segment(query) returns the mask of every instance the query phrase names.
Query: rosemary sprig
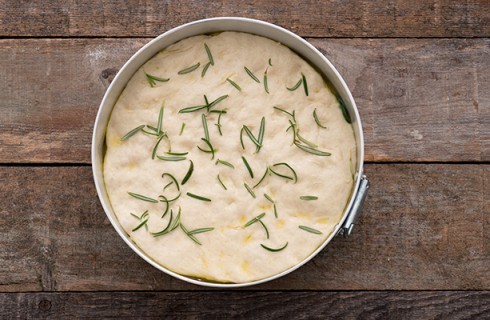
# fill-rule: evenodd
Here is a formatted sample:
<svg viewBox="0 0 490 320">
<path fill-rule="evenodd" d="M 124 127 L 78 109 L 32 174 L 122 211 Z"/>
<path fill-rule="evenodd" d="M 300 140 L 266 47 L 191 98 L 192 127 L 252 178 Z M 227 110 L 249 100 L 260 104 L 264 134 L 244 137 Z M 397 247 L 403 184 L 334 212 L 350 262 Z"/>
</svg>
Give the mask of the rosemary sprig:
<svg viewBox="0 0 490 320">
<path fill-rule="evenodd" d="M 302 79 L 304 90 L 306 96 L 309 96 L 308 89 L 307 81 L 306 78 L 303 73 L 301 73 L 302 77 Z"/>
<path fill-rule="evenodd" d="M 300 199 L 303 200 L 309 201 L 313 200 L 317 200 L 319 198 L 316 196 L 300 196 Z"/>
<path fill-rule="evenodd" d="M 169 233 L 169 231 L 173 218 L 173 212 L 174 211 L 170 210 L 170 215 L 168 223 L 166 227 L 162 230 L 161 231 L 152 233 L 153 236 L 155 237 L 163 235 Z"/>
<path fill-rule="evenodd" d="M 218 97 L 218 98 L 211 102 L 212 103 L 207 104 L 206 109 L 207 107 L 208 111 L 213 107 L 225 99 L 229 97 L 229 95 L 225 95 Z"/>
<path fill-rule="evenodd" d="M 152 198 L 142 195 L 131 192 L 128 192 L 129 195 L 135 198 L 140 200 L 149 202 L 154 203 L 158 203 L 158 201 Z"/>
<path fill-rule="evenodd" d="M 264 73 L 263 79 L 265 92 L 268 94 L 269 94 L 269 90 L 268 86 L 267 75 L 268 70 L 266 68 L 266 71 Z"/>
<path fill-rule="evenodd" d="M 343 116 L 347 123 L 351 124 L 352 122 L 352 120 L 342 99 L 341 98 L 337 98 L 337 99 L 339 103 L 339 108 L 341 109 Z"/>
<path fill-rule="evenodd" d="M 242 89 L 241 88 L 237 83 L 232 80 L 228 78 L 226 80 L 234 87 L 239 91 L 241 92 Z"/>
<path fill-rule="evenodd" d="M 322 234 L 322 232 L 316 229 L 310 228 L 312 227 L 305 226 L 299 225 L 301 226 L 297 226 L 301 229 L 308 232 L 315 234 Z"/>
<path fill-rule="evenodd" d="M 246 223 L 243 227 L 245 228 L 255 223 L 261 219 L 266 215 L 265 211 L 264 213 L 262 213 L 252 219 Z"/>
<path fill-rule="evenodd" d="M 243 128 L 244 130 L 247 134 L 251 140 L 256 146 L 256 147 L 260 148 L 261 146 L 261 145 L 257 139 L 252 133 L 249 128 L 245 125 L 243 125 Z"/>
<path fill-rule="evenodd" d="M 277 163 L 272 166 L 275 167 L 284 166 L 286 167 L 292 172 L 293 176 L 293 178 L 278 173 L 271 168 L 271 172 L 279 176 L 292 180 L 294 180 L 294 183 L 296 183 L 298 179 L 295 171 L 289 164 L 282 162 L 284 163 Z"/>
<path fill-rule="evenodd" d="M 169 78 L 163 78 L 151 75 L 145 72 L 145 74 L 146 78 L 152 88 L 153 87 L 155 86 L 157 81 L 160 82 L 167 82 L 171 79 Z"/>
<path fill-rule="evenodd" d="M 209 133 L 207 123 L 206 116 L 203 112 L 202 117 L 202 122 L 204 131 L 205 139 L 208 141 L 210 141 Z"/>
<path fill-rule="evenodd" d="M 187 125 L 183 122 L 181 126 L 180 132 L 179 135 L 180 136 L 183 134 L 185 126 Z"/>
<path fill-rule="evenodd" d="M 285 87 L 290 91 L 294 91 L 299 88 L 300 85 L 302 84 L 303 80 L 301 77 L 299 80 L 294 86 L 290 87 Z"/>
<path fill-rule="evenodd" d="M 191 234 L 189 232 L 182 223 L 180 223 L 180 227 L 182 230 L 191 240 L 200 245 L 202 245 L 202 243 L 195 237 Z"/>
<path fill-rule="evenodd" d="M 217 159 L 216 164 L 216 165 L 218 164 L 222 164 L 231 168 L 235 169 L 234 165 L 229 162 L 219 159 Z"/>
<path fill-rule="evenodd" d="M 134 232 L 141 228 L 141 227 L 146 226 L 146 225 L 149 220 L 149 218 L 148 218 L 144 220 L 138 225 L 133 229 L 132 228 L 132 232 Z"/>
<path fill-rule="evenodd" d="M 270 176 L 270 168 L 268 167 L 267 166 L 263 176 L 262 177 L 257 183 L 257 184 L 254 185 L 253 188 L 256 188 L 265 178 L 269 173 Z"/>
<path fill-rule="evenodd" d="M 299 148 L 304 151 L 315 155 L 322 156 L 331 156 L 331 153 L 323 151 L 307 146 L 302 145 L 296 141 L 293 143 Z"/>
<path fill-rule="evenodd" d="M 288 242 L 285 242 L 287 243 L 283 246 L 279 248 L 273 249 L 275 248 L 271 248 L 263 244 L 261 244 L 262 247 L 267 250 L 273 252 L 277 252 L 282 250 L 286 248 L 288 244 Z"/>
<path fill-rule="evenodd" d="M 201 77 L 204 77 L 207 71 L 211 64 L 209 61 L 204 67 L 201 73 Z"/>
<path fill-rule="evenodd" d="M 139 220 L 140 220 L 149 215 L 148 212 L 148 210 L 147 210 L 143 212 L 141 216 L 138 216 L 132 213 L 130 213 L 132 216 Z"/>
<path fill-rule="evenodd" d="M 181 194 L 179 191 L 179 194 L 172 199 L 168 199 L 167 197 L 163 195 L 159 195 L 158 197 L 160 200 L 160 202 L 163 202 L 168 204 L 175 201 L 180 198 Z"/>
<path fill-rule="evenodd" d="M 256 198 L 256 196 L 254 192 L 247 183 L 244 183 L 244 185 L 247 190 L 253 198 Z"/>
<path fill-rule="evenodd" d="M 264 193 L 264 197 L 273 204 L 273 208 L 275 217 L 278 218 L 277 208 L 276 206 L 276 202 L 268 195 Z"/>
<path fill-rule="evenodd" d="M 168 200 L 166 201 L 164 201 L 164 202 L 166 206 L 166 207 L 162 215 L 162 218 L 164 218 L 167 214 L 169 210 L 170 206 L 170 204 Z"/>
<path fill-rule="evenodd" d="M 227 188 L 222 181 L 218 173 L 217 178 L 222 187 L 226 190 L 227 190 Z"/>
<path fill-rule="evenodd" d="M 134 135 L 145 127 L 145 125 L 141 125 L 133 129 L 124 135 L 121 139 L 121 141 L 124 141 L 128 139 Z"/>
<path fill-rule="evenodd" d="M 204 201 L 211 202 L 211 199 L 204 197 L 188 192 L 187 193 L 188 196 L 198 200 Z"/>
<path fill-rule="evenodd" d="M 172 174 L 168 173 L 163 173 L 162 176 L 163 179 L 166 175 L 167 176 L 175 183 L 177 190 L 178 191 L 180 191 L 180 187 L 178 182 L 174 176 Z"/>
<path fill-rule="evenodd" d="M 186 160 L 186 157 L 184 156 L 171 156 L 169 157 L 165 156 L 161 156 L 157 155 L 157 158 L 164 161 L 181 161 Z"/>
<path fill-rule="evenodd" d="M 181 183 L 183 185 L 188 181 L 191 176 L 193 172 L 194 166 L 192 160 L 188 160 L 190 161 L 190 165 L 188 170 Z"/>
<path fill-rule="evenodd" d="M 210 159 L 214 159 L 215 151 L 216 151 L 213 147 L 211 143 L 207 140 L 203 138 L 200 139 L 202 140 L 208 145 L 209 149 L 210 150 L 207 150 L 203 149 L 199 146 L 196 147 L 203 152 L 207 153 L 211 153 L 212 154 L 212 158 Z"/>
<path fill-rule="evenodd" d="M 184 75 L 194 71 L 198 68 L 199 68 L 200 64 L 199 61 L 198 63 L 183 69 L 179 71 L 178 72 L 179 75 Z"/>
<path fill-rule="evenodd" d="M 292 113 L 285 110 L 276 106 L 273 107 L 273 108 L 290 116 L 291 118 L 292 116 L 293 121 L 297 122 L 296 121 L 295 117 L 295 113 L 294 109 Z"/>
<path fill-rule="evenodd" d="M 208 55 L 209 63 L 214 66 L 214 59 L 210 50 L 207 44 L 205 42 L 204 45 L 207 55 Z"/>
<path fill-rule="evenodd" d="M 327 127 L 326 127 L 321 124 L 316 112 L 316 107 L 313 112 L 313 116 L 316 123 L 320 128 L 327 129 Z"/>
<path fill-rule="evenodd" d="M 255 82 L 260 83 L 260 80 L 245 66 L 244 65 L 244 69 L 246 72 Z"/>
<path fill-rule="evenodd" d="M 154 159 L 156 155 L 158 147 L 163 138 L 164 138 L 168 136 L 164 133 L 160 134 L 158 139 L 152 151 L 152 159 Z"/>
<path fill-rule="evenodd" d="M 252 179 L 254 178 L 254 175 L 252 170 L 248 162 L 244 156 L 240 157 L 242 158 L 243 162 L 245 165 Z"/>
</svg>

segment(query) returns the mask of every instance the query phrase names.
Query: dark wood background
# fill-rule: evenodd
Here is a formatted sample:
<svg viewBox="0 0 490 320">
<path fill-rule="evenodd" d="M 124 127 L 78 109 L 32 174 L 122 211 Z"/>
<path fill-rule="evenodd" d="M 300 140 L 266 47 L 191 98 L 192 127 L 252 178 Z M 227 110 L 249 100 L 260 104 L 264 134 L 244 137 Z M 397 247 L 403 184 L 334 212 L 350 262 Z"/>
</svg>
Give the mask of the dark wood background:
<svg viewBox="0 0 490 320">
<path fill-rule="evenodd" d="M 290 1 L 114 1 L 0 1 L 0 318 L 66 318 L 70 317 L 169 318 L 245 318 L 490 319 L 490 2 L 486 0 L 373 1 L 367 0 Z M 242 16 L 266 20 L 296 32 L 317 47 L 336 65 L 354 94 L 363 121 L 366 143 L 366 172 L 372 185 L 361 219 L 350 238 L 337 238 L 311 262 L 286 277 L 261 285 L 238 290 L 224 291 L 195 286 L 172 278 L 148 265 L 124 244 L 105 217 L 94 188 L 90 164 L 91 134 L 98 106 L 111 79 L 126 60 L 153 37 L 183 23 L 214 16 Z"/>
</svg>

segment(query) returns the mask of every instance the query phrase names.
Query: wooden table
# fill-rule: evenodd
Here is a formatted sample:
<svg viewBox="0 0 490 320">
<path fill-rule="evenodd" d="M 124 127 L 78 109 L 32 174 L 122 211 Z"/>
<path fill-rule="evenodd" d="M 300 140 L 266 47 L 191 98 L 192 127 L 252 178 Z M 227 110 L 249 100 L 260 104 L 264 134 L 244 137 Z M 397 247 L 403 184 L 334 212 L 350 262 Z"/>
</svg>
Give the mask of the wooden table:
<svg viewBox="0 0 490 320">
<path fill-rule="evenodd" d="M 421 318 L 490 319 L 490 4 L 489 0 L 451 1 L 352 1 L 226 1 L 207 3 L 200 1 L 75 1 L 0 1 L 0 292 L 0 318 L 135 317 L 171 317 L 310 318 Z M 358 104 L 366 139 L 366 173 L 373 184 L 361 218 L 350 239 L 338 237 L 311 262 L 286 277 L 258 286 L 226 292 L 194 286 L 167 276 L 142 260 L 120 239 L 104 214 L 95 191 L 90 164 L 91 133 L 99 103 L 111 79 L 126 60 L 153 37 L 183 23 L 212 16 L 242 16 L 266 20 L 296 32 L 322 51 L 342 73 Z"/>
</svg>

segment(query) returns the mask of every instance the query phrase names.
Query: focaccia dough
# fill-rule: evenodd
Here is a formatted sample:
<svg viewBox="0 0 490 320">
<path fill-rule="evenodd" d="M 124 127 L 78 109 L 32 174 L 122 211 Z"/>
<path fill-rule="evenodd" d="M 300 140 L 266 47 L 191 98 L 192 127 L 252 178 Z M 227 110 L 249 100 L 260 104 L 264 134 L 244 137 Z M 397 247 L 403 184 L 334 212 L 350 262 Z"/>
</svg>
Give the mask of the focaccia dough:
<svg viewBox="0 0 490 320">
<path fill-rule="evenodd" d="M 115 105 L 107 128 L 104 179 L 113 209 L 121 225 L 134 242 L 155 261 L 176 273 L 212 281 L 240 283 L 262 279 L 279 273 L 300 263 L 324 242 L 340 219 L 350 196 L 353 185 L 352 169 L 356 158 L 355 138 L 351 125 L 344 119 L 337 99 L 319 73 L 290 49 L 272 40 L 244 33 L 224 32 L 217 35 L 191 37 L 170 46 L 145 63 L 132 77 Z M 151 233 L 160 231 L 167 225 L 170 213 L 163 218 L 165 202 L 152 203 L 134 198 L 127 193 L 132 192 L 156 199 L 161 195 L 171 198 L 179 193 L 173 184 L 162 190 L 171 180 L 162 173 L 170 173 L 181 183 L 189 168 L 189 159 L 193 160 L 194 170 L 188 182 L 180 187 L 181 197 L 171 204 L 173 218 L 181 207 L 181 222 L 187 230 L 212 227 L 212 231 L 194 234 L 202 246 L 191 240 L 180 227 L 165 235 L 154 237 Z M 157 138 L 140 131 L 125 141 L 120 140 L 126 133 L 143 124 L 157 127 L 160 108 L 164 105 L 162 129 L 168 136 L 158 146 L 156 155 L 165 156 L 170 147 L 173 152 L 188 152 L 184 161 L 164 161 L 151 156 Z M 331 156 L 319 156 L 303 151 L 293 144 L 293 130 L 289 129 L 291 117 L 278 110 L 274 106 L 294 113 L 301 137 L 317 145 L 319 150 L 331 152 Z M 286 163 L 294 169 L 298 177 L 297 182 L 272 174 L 254 189 L 254 199 L 244 186 L 244 182 L 252 187 L 261 179 L 267 167 L 277 163 Z M 210 102 L 224 95 L 229 95 L 210 110 L 227 110 L 220 120 L 222 135 L 217 130 L 218 113 L 208 113 L 206 109 L 188 113 L 179 113 L 180 109 L 204 104 L 204 94 Z M 245 124 L 257 138 L 262 116 L 265 120 L 264 139 L 259 153 L 247 134 L 243 133 L 244 151 L 240 142 L 240 132 Z M 204 137 L 202 114 L 206 115 L 211 144 L 217 150 L 215 156 L 199 150 L 197 145 L 206 150 L 208 146 L 200 139 Z M 141 216 L 147 209 L 149 219 L 146 227 L 131 231 L 142 222 L 129 213 Z M 245 223 L 262 213 L 266 214 L 261 220 L 269 232 L 269 240 L 263 226 L 258 222 L 246 227 Z M 294 91 L 287 90 L 296 84 L 303 74 L 307 81 L 308 97 L 302 84 Z M 206 42 L 214 61 L 202 78 L 202 71 L 210 59 L 203 46 Z M 146 74 L 171 80 L 150 85 Z M 177 72 L 200 62 L 197 70 L 181 75 Z M 293 174 L 284 166 L 277 166 L 273 169 L 288 177 Z M 188 197 L 187 191 L 212 200 L 207 202 Z M 253 180 L 242 160 L 243 155 L 248 161 L 254 174 Z M 271 248 L 279 248 L 288 243 L 287 248 L 277 252 L 267 251 L 261 244 Z M 273 204 L 264 197 L 264 192 L 275 201 L 278 217 L 274 215 Z M 298 227 L 305 226 L 319 230 L 323 234 L 314 234 Z M 216 163 L 217 158 L 232 163 L 236 169 Z M 301 200 L 299 196 L 317 196 L 318 200 Z M 312 115 L 315 109 L 320 122 L 326 129 L 319 126 Z M 247 68 L 259 79 L 258 84 L 243 68 Z M 268 92 L 264 88 L 264 75 L 267 70 Z M 229 83 L 227 78 L 239 85 L 241 92 Z M 217 180 L 218 173 L 227 190 Z M 180 136 L 183 122 L 186 126 Z"/>
</svg>

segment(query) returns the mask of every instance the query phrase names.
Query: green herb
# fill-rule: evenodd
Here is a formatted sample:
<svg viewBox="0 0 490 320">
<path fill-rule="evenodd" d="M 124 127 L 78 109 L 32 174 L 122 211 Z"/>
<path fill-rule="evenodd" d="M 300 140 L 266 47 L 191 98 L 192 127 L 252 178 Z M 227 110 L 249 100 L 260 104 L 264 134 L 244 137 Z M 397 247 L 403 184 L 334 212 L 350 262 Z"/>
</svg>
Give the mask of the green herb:
<svg viewBox="0 0 490 320">
<path fill-rule="evenodd" d="M 157 155 L 157 158 L 161 160 L 168 161 L 181 161 L 186 160 L 186 157 L 182 156 L 170 156 L 172 157 L 161 156 Z"/>
<path fill-rule="evenodd" d="M 291 177 L 279 174 L 271 169 L 270 170 L 275 174 L 282 177 L 292 180 L 294 180 L 295 184 L 297 181 L 297 175 L 295 171 L 291 166 L 286 163 L 276 163 L 278 164 L 274 164 L 273 167 L 284 166 L 288 168 L 292 173 L 293 174 L 293 178 L 291 178 Z"/>
<path fill-rule="evenodd" d="M 227 189 L 227 188 L 224 184 L 220 178 L 219 174 L 218 173 L 217 178 L 221 185 L 226 191 Z"/>
<path fill-rule="evenodd" d="M 170 217 L 167 226 L 162 230 L 158 232 L 153 233 L 151 234 L 155 237 L 160 236 L 166 234 L 170 232 L 169 230 L 173 219 L 173 212 L 174 211 L 170 210 Z"/>
<path fill-rule="evenodd" d="M 287 111 L 276 106 L 272 107 L 277 110 L 287 114 L 288 115 L 292 117 L 293 121 L 296 121 L 295 117 L 295 113 L 294 109 L 292 113 L 291 113 Z"/>
<path fill-rule="evenodd" d="M 163 138 L 167 137 L 167 135 L 165 134 L 161 134 L 158 139 L 153 149 L 152 154 L 152 159 L 154 159 L 157 151 L 158 146 Z"/>
<path fill-rule="evenodd" d="M 209 61 L 204 67 L 201 73 L 201 77 L 204 77 L 207 71 L 211 64 Z"/>
<path fill-rule="evenodd" d="M 240 132 L 240 142 L 243 149 L 245 149 L 243 141 L 243 133 L 244 129 L 243 126 Z"/>
<path fill-rule="evenodd" d="M 262 247 L 267 250 L 273 252 L 277 252 L 282 250 L 286 248 L 288 244 L 288 243 L 287 241 L 285 245 L 281 247 L 276 249 L 272 248 L 269 247 L 263 244 L 261 244 Z"/>
<path fill-rule="evenodd" d="M 190 197 L 194 198 L 198 200 L 210 202 L 211 200 L 212 199 L 206 198 L 198 195 L 192 194 L 194 193 L 187 192 L 187 195 Z"/>
<path fill-rule="evenodd" d="M 156 127 L 154 127 L 150 125 L 147 125 L 145 126 L 155 132 L 155 134 L 159 135 L 158 134 L 159 132 Z M 161 133 L 161 130 L 160 131 Z"/>
<path fill-rule="evenodd" d="M 221 114 L 225 114 L 228 112 L 225 110 L 210 110 L 209 113 L 216 113 Z"/>
<path fill-rule="evenodd" d="M 183 156 L 188 154 L 188 152 L 168 152 L 165 154 L 176 156 Z"/>
<path fill-rule="evenodd" d="M 265 70 L 263 80 L 264 84 L 264 88 L 267 94 L 269 94 L 268 84 L 267 77 L 267 68 L 266 71 Z"/>
<path fill-rule="evenodd" d="M 212 102 L 208 104 L 207 104 L 206 108 L 207 106 L 208 111 L 213 107 L 219 103 L 220 102 L 229 97 L 229 95 L 225 95 L 221 96 L 216 99 Z"/>
<path fill-rule="evenodd" d="M 222 136 L 221 124 L 220 123 L 221 117 L 223 113 L 226 113 L 226 111 L 224 112 L 219 113 L 218 118 L 217 124 L 214 124 L 217 126 L 219 134 Z"/>
<path fill-rule="evenodd" d="M 202 243 L 196 238 L 191 234 L 189 232 L 184 226 L 181 222 L 180 227 L 185 234 L 192 240 L 196 243 L 200 245 L 202 245 Z"/>
<path fill-rule="evenodd" d="M 294 91 L 299 88 L 300 84 L 301 85 L 303 81 L 302 77 L 294 86 L 290 87 L 285 87 L 290 91 Z"/>
<path fill-rule="evenodd" d="M 244 229 L 245 228 L 255 223 L 261 219 L 265 216 L 265 213 L 262 213 L 260 214 L 249 221 L 244 225 Z"/>
<path fill-rule="evenodd" d="M 202 117 L 202 122 L 204 130 L 205 139 L 208 141 L 210 141 L 209 133 L 207 123 L 205 114 L 203 112 Z"/>
<path fill-rule="evenodd" d="M 170 203 L 167 201 L 169 200 L 165 201 L 166 207 L 163 214 L 162 213 L 162 218 L 164 218 L 167 214 L 169 210 L 170 206 Z"/>
<path fill-rule="evenodd" d="M 258 141 L 261 146 L 262 146 L 263 142 L 265 127 L 265 117 L 262 117 L 261 122 L 260 129 L 259 127 Z M 260 149 L 260 147 L 257 147 L 256 152 L 257 153 Z"/>
<path fill-rule="evenodd" d="M 271 59 L 270 57 L 268 61 L 269 66 L 272 66 Z"/>
<path fill-rule="evenodd" d="M 352 123 L 352 121 L 348 111 L 342 99 L 341 98 L 337 98 L 337 99 L 339 103 L 339 108 L 341 109 L 343 116 L 347 123 Z"/>
<path fill-rule="evenodd" d="M 184 123 L 182 123 L 180 131 L 179 136 L 181 136 L 184 130 L 186 124 Z"/>
<path fill-rule="evenodd" d="M 270 176 L 270 169 L 271 168 L 267 167 L 264 173 L 264 174 L 257 184 L 255 184 L 253 188 L 255 188 L 264 180 L 268 173 Z"/>
<path fill-rule="evenodd" d="M 274 203 L 273 206 L 275 218 L 278 218 L 277 208 L 276 207 L 276 203 Z"/>
<path fill-rule="evenodd" d="M 316 196 L 300 196 L 301 201 L 302 200 L 306 200 L 308 201 L 312 200 L 316 200 L 319 198 Z"/>
<path fill-rule="evenodd" d="M 200 63 L 196 63 L 198 64 L 195 64 L 186 68 L 183 69 L 177 72 L 179 73 L 177 74 L 182 75 L 187 74 L 191 72 L 196 70 L 198 67 L 199 69 Z"/>
<path fill-rule="evenodd" d="M 202 140 L 208 145 L 209 149 L 209 150 L 202 149 L 200 146 L 197 146 L 198 149 L 202 151 L 207 153 L 211 153 L 212 154 L 212 158 L 210 159 L 214 159 L 214 157 L 215 151 L 213 147 L 209 141 L 203 138 L 200 139 Z"/>
<path fill-rule="evenodd" d="M 172 202 L 175 201 L 180 198 L 181 194 L 179 191 L 179 194 L 175 197 L 174 198 L 169 200 L 166 196 L 162 195 L 157 196 L 161 199 L 160 202 L 164 202 L 167 203 L 167 204 Z"/>
<path fill-rule="evenodd" d="M 207 44 L 205 42 L 204 46 L 209 59 L 209 63 L 214 66 L 214 60 L 211 52 Z"/>
<path fill-rule="evenodd" d="M 296 141 L 294 144 L 299 148 L 304 151 L 315 155 L 322 156 L 331 156 L 331 153 L 323 151 L 318 150 L 310 147 L 306 146 L 300 144 Z"/>
<path fill-rule="evenodd" d="M 252 170 L 248 162 L 244 156 L 241 157 L 250 175 L 253 180 L 254 176 L 254 175 Z"/>
<path fill-rule="evenodd" d="M 231 168 L 235 169 L 234 165 L 229 162 L 219 159 L 217 159 L 216 164 L 220 163 L 221 164 L 225 165 Z"/>
<path fill-rule="evenodd" d="M 140 217 L 132 213 L 129 214 L 131 215 L 137 219 L 140 220 Z"/>
<path fill-rule="evenodd" d="M 260 83 L 260 81 L 245 65 L 244 69 L 251 78 L 258 83 Z"/>
<path fill-rule="evenodd" d="M 197 234 L 207 232 L 213 231 L 215 229 L 212 227 L 208 227 L 206 228 L 201 228 L 190 231 L 188 233 L 192 235 L 195 234 Z"/>
<path fill-rule="evenodd" d="M 141 200 L 154 203 L 158 203 L 158 201 L 152 198 L 147 197 L 142 195 L 130 192 L 128 192 L 129 195 L 140 200 Z"/>
<path fill-rule="evenodd" d="M 174 176 L 169 173 L 163 173 L 162 176 L 163 179 L 166 175 L 167 176 L 176 184 L 177 190 L 178 191 L 180 191 L 179 183 L 178 182 L 175 178 Z"/>
<path fill-rule="evenodd" d="M 121 141 L 124 141 L 128 139 L 134 135 L 145 127 L 145 125 L 141 125 L 133 129 L 124 135 L 121 139 Z"/>
<path fill-rule="evenodd" d="M 307 96 L 309 95 L 308 91 L 308 87 L 307 83 L 306 78 L 303 73 L 301 73 L 302 77 L 302 79 L 305 95 Z"/>
<path fill-rule="evenodd" d="M 257 150 L 260 150 L 261 145 L 262 146 L 258 140 L 252 133 L 249 128 L 245 125 L 243 125 L 243 129 L 247 134 L 251 140 L 256 146 Z M 243 143 L 242 146 L 243 148 Z"/>
<path fill-rule="evenodd" d="M 327 129 L 327 127 L 326 127 L 321 124 L 316 112 L 316 107 L 313 112 L 313 116 L 316 123 L 320 128 Z"/>
<path fill-rule="evenodd" d="M 188 181 L 191 176 L 193 172 L 194 166 L 192 160 L 188 160 L 190 161 L 190 165 L 188 170 L 186 174 L 181 183 L 183 185 Z"/>
<path fill-rule="evenodd" d="M 146 134 L 158 137 L 161 135 L 158 134 L 153 132 L 149 132 L 144 129 L 141 129 L 142 132 Z M 147 127 L 149 127 L 148 125 Z"/>
<path fill-rule="evenodd" d="M 179 110 L 179 113 L 188 113 L 197 111 L 208 108 L 207 107 L 207 105 L 197 105 L 199 106 L 195 106 L 184 108 Z"/>
<path fill-rule="evenodd" d="M 161 134 L 162 131 L 161 131 L 163 119 L 164 109 L 164 105 L 162 102 L 162 105 L 160 109 L 158 121 L 156 131 L 159 134 Z"/>
<path fill-rule="evenodd" d="M 161 82 L 166 82 L 170 80 L 170 78 L 163 78 L 154 76 L 149 74 L 145 72 L 145 74 L 146 78 L 152 88 L 153 87 L 156 85 L 156 81 Z"/>
<path fill-rule="evenodd" d="M 137 226 L 133 229 L 132 228 L 132 232 L 135 232 L 136 231 L 145 225 L 146 225 L 149 220 L 149 219 L 150 218 L 146 219 L 143 221 Z"/>
<path fill-rule="evenodd" d="M 241 87 L 235 82 L 228 78 L 226 80 L 239 91 L 241 91 Z"/>
<path fill-rule="evenodd" d="M 266 233 L 266 236 L 268 240 L 269 238 L 269 233 L 268 229 L 264 223 L 260 220 L 257 221 L 263 226 L 263 227 Z"/>
<path fill-rule="evenodd" d="M 168 187 L 173 184 L 173 181 L 170 182 L 166 185 L 164 186 L 163 191 L 165 191 L 167 187 Z"/>
<path fill-rule="evenodd" d="M 253 198 L 256 198 L 256 196 L 253 190 L 249 187 L 247 183 L 244 183 L 244 185 L 247 190 Z"/>
<path fill-rule="evenodd" d="M 316 234 L 322 234 L 322 232 L 318 230 L 314 229 L 310 227 L 304 226 L 299 226 L 299 228 L 305 231 Z"/>
<path fill-rule="evenodd" d="M 273 201 L 272 198 L 270 196 L 264 193 L 264 197 L 269 201 L 272 203 L 275 203 L 274 199 Z"/>
<path fill-rule="evenodd" d="M 296 130 L 296 136 L 298 140 L 304 143 L 310 147 L 312 148 L 316 148 L 319 146 L 307 140 L 299 134 L 299 130 L 300 129 Z"/>
</svg>

